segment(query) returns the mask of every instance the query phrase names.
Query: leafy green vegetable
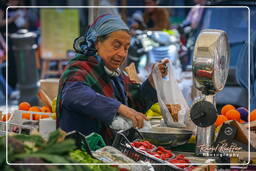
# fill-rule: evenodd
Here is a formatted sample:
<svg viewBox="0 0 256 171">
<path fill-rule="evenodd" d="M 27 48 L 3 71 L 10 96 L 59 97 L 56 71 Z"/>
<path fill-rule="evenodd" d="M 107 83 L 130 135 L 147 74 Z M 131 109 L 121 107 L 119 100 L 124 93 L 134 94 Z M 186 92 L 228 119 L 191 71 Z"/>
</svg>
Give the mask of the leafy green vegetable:
<svg viewBox="0 0 256 171">
<path fill-rule="evenodd" d="M 71 158 L 72 158 L 77 161 L 81 163 L 102 163 L 102 162 L 96 159 L 94 159 L 88 154 L 80 150 L 76 150 L 70 153 Z M 88 165 L 88 167 L 95 171 L 118 171 L 118 169 L 114 167 L 106 165 Z"/>
<path fill-rule="evenodd" d="M 76 162 L 71 158 L 69 154 L 75 149 L 75 144 L 74 140 L 70 139 L 65 140 L 65 133 L 59 130 L 56 130 L 51 134 L 50 139 L 46 141 L 38 135 L 20 135 L 8 136 L 8 161 L 11 163 L 68 163 L 72 163 Z M 84 171 L 91 170 L 88 166 L 68 165 L 53 165 L 49 166 L 45 165 L 41 167 L 37 166 L 32 167 L 31 165 L 20 166 L 22 165 L 16 166 L 12 165 L 10 166 L 6 164 L 6 156 L 5 152 L 6 148 L 5 141 L 5 137 L 0 137 L 0 170 L 3 171 L 21 170 L 22 171 L 35 171 L 33 170 L 42 171 L 71 171 L 69 170 Z"/>
</svg>

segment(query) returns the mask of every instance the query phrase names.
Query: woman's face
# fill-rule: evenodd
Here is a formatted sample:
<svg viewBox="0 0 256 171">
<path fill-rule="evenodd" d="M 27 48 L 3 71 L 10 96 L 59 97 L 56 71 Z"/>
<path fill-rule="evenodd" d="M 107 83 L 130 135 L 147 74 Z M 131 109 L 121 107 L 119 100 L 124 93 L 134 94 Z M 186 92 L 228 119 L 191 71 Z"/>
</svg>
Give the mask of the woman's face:
<svg viewBox="0 0 256 171">
<path fill-rule="evenodd" d="M 122 30 L 118 30 L 109 34 L 107 38 L 103 41 L 99 41 L 96 43 L 96 47 L 98 54 L 103 60 L 108 69 L 112 70 L 116 70 L 118 68 L 122 65 L 126 58 L 128 53 L 128 49 L 130 45 L 130 36 L 127 32 Z"/>
</svg>

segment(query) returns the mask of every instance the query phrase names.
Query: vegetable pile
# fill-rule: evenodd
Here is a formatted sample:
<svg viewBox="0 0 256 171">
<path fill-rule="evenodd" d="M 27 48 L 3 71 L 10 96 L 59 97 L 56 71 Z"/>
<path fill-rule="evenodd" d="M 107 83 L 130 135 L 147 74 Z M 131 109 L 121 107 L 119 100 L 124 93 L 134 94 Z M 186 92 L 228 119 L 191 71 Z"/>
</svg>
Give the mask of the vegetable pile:
<svg viewBox="0 0 256 171">
<path fill-rule="evenodd" d="M 159 159 L 164 160 L 168 159 L 174 156 L 174 155 L 171 150 L 168 150 L 161 146 L 156 147 L 156 146 L 152 144 L 148 141 L 135 141 L 131 143 L 132 146 L 147 153 L 148 154 L 153 156 Z"/>
<path fill-rule="evenodd" d="M 183 156 L 185 155 L 180 154 L 178 155 L 173 159 L 168 160 L 168 162 L 169 162 L 180 168 L 184 168 L 189 167 L 189 165 L 190 161 Z M 183 165 L 178 165 L 181 163 L 186 163 Z"/>
<path fill-rule="evenodd" d="M 80 150 L 76 150 L 70 153 L 70 157 L 80 163 L 102 163 L 102 162 L 96 159 L 94 159 L 88 154 L 87 153 Z M 94 171 L 115 171 L 119 170 L 118 168 L 106 165 L 89 165 L 86 167 L 88 167 Z"/>
<path fill-rule="evenodd" d="M 157 158 L 168 162 L 175 165 L 176 166 L 180 168 L 185 168 L 190 166 L 190 161 L 182 155 L 181 154 L 176 156 L 176 158 L 174 154 L 173 154 L 171 150 L 168 150 L 161 146 L 156 147 L 148 141 L 135 141 L 131 143 L 132 146 L 139 150 L 141 150 L 152 156 Z M 180 163 L 186 163 L 184 164 L 180 165 Z"/>
<path fill-rule="evenodd" d="M 65 134 L 63 131 L 57 130 L 52 132 L 47 141 L 43 139 L 40 135 L 9 135 L 7 140 L 8 146 L 8 162 L 11 163 L 46 163 L 79 163 L 79 161 L 75 160 L 73 152 L 76 148 L 75 143 L 73 139 L 65 139 Z M 72 165 L 10 165 L 10 166 L 6 164 L 6 146 L 5 141 L 6 143 L 6 137 L 0 137 L 0 171 L 14 171 L 18 170 L 35 171 L 33 170 L 40 171 L 48 171 L 53 170 L 51 171 L 74 170 L 80 171 L 89 170 L 95 170 L 90 167 L 86 166 Z M 92 160 L 87 157 L 89 163 Z M 86 159 L 82 160 L 86 162 Z"/>
</svg>

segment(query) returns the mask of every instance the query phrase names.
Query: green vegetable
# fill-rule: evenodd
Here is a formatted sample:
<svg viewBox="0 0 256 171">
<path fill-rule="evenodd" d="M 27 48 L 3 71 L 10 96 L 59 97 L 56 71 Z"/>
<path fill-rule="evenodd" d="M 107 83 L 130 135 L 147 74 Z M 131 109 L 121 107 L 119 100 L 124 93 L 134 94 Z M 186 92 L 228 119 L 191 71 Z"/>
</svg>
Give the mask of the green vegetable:
<svg viewBox="0 0 256 171">
<path fill-rule="evenodd" d="M 66 154 L 75 149 L 76 147 L 74 141 L 75 140 L 69 139 L 66 140 L 58 143 L 48 145 L 43 148 L 44 149 L 38 150 L 40 152 L 47 153 L 60 154 L 58 155 Z"/>
<path fill-rule="evenodd" d="M 82 150 L 76 150 L 72 152 L 71 151 L 70 156 L 71 158 L 81 163 L 102 163 L 102 162 L 96 159 L 93 159 L 90 155 L 86 153 L 81 151 Z M 118 171 L 118 169 L 114 167 L 106 165 L 88 165 L 88 167 L 95 171 Z"/>
<path fill-rule="evenodd" d="M 35 145 L 39 147 L 43 146 L 45 142 L 43 138 L 41 136 L 37 135 L 27 135 L 19 134 L 17 135 L 11 136 L 17 140 L 25 142 L 31 142 L 35 144 Z"/>
<path fill-rule="evenodd" d="M 16 135 L 8 137 L 8 162 L 13 163 L 72 163 L 77 162 L 72 159 L 69 154 L 75 149 L 75 144 L 74 140 L 70 139 L 65 140 L 65 135 L 63 131 L 55 130 L 51 135 L 48 141 L 46 141 L 38 135 Z M 22 166 L 16 166 L 12 165 L 10 166 L 6 164 L 6 154 L 5 137 L 0 137 L 0 170 L 3 171 L 21 170 L 22 171 L 35 171 L 33 170 L 42 171 L 71 171 L 69 170 L 84 171 L 91 170 L 88 166 L 69 165 L 50 165 L 52 166 L 45 165 L 41 167 L 37 166 L 26 165 Z"/>
</svg>

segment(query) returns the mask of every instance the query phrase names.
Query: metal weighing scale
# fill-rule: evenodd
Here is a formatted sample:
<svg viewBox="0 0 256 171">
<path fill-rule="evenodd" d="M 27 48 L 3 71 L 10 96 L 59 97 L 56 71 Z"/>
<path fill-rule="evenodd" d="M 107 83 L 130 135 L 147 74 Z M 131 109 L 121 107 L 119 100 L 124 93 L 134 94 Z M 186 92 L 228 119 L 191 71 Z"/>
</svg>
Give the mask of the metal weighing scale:
<svg viewBox="0 0 256 171">
<path fill-rule="evenodd" d="M 210 147 L 213 145 L 214 137 L 214 132 L 215 128 L 214 124 L 217 118 L 217 113 L 215 99 L 215 94 L 223 89 L 225 85 L 228 74 L 230 57 L 229 52 L 229 47 L 227 35 L 223 30 L 206 29 L 201 32 L 198 37 L 196 42 L 194 51 L 192 67 L 193 77 L 193 83 L 197 89 L 201 92 L 201 96 L 195 100 L 191 108 L 190 115 L 192 121 L 197 125 L 196 144 L 196 155 L 201 156 L 209 156 L 206 151 L 202 151 L 201 148 L 202 146 L 206 147 Z"/>
</svg>

